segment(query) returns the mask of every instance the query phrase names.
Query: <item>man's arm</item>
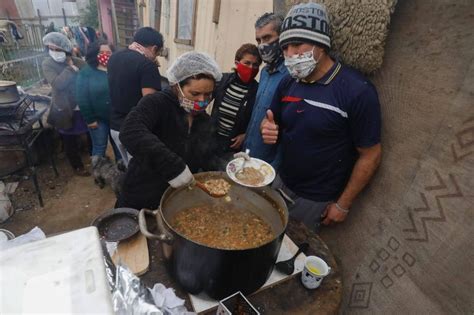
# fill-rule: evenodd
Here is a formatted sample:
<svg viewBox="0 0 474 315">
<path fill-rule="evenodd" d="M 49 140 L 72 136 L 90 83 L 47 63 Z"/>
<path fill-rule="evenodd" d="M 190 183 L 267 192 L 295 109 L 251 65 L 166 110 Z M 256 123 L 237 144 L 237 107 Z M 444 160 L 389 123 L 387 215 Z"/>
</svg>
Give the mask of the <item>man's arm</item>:
<svg viewBox="0 0 474 315">
<path fill-rule="evenodd" d="M 380 143 L 367 148 L 357 148 L 359 153 L 359 157 L 356 162 L 352 171 L 351 176 L 343 192 L 336 203 L 330 203 L 325 211 L 326 215 L 322 223 L 327 225 L 333 222 L 340 222 L 344 221 L 353 202 L 358 195 L 369 182 L 373 176 L 380 163 L 382 152 L 381 145 Z"/>
<path fill-rule="evenodd" d="M 278 85 L 274 93 L 271 103 L 269 107 L 266 111 L 266 115 L 262 121 L 260 125 L 260 131 L 263 139 L 263 143 L 268 144 L 275 144 L 278 142 L 279 132 L 279 126 L 281 119 L 281 101 L 283 93 L 287 86 L 290 82 L 291 77 L 287 76 L 282 79 Z"/>
<path fill-rule="evenodd" d="M 278 126 L 275 122 L 274 120 L 274 116 L 272 110 L 271 111 L 270 109 L 266 111 L 266 117 L 262 120 L 260 128 L 262 137 L 265 144 L 276 144 L 278 140 L 279 133 Z"/>
<path fill-rule="evenodd" d="M 157 90 L 153 88 L 143 88 L 141 89 L 142 93 L 142 96 L 146 96 L 146 95 L 155 93 Z"/>
<path fill-rule="evenodd" d="M 140 70 L 140 81 L 142 96 L 146 96 L 146 95 L 154 93 L 161 90 L 161 77 L 157 67 L 154 63 L 149 61 L 145 61 L 140 67 L 139 72 Z"/>
</svg>

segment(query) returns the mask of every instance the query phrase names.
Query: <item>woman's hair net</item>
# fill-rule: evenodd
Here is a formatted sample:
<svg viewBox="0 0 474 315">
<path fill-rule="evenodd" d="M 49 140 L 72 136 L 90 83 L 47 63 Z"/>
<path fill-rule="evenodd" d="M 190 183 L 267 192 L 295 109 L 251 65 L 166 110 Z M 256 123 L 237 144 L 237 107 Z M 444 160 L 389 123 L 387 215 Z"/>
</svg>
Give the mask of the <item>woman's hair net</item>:
<svg viewBox="0 0 474 315">
<path fill-rule="evenodd" d="M 57 32 L 53 32 L 49 33 L 43 37 L 43 44 L 46 46 L 54 46 L 55 48 L 60 49 L 66 52 L 71 53 L 73 49 L 72 43 L 70 41 L 66 36 L 61 33 Z"/>
<path fill-rule="evenodd" d="M 197 52 L 187 52 L 182 55 L 176 59 L 167 72 L 167 77 L 169 81 L 170 85 L 174 85 L 190 77 L 200 74 L 205 74 L 210 75 L 217 81 L 221 81 L 222 75 L 216 62 L 208 55 L 203 53 Z"/>
</svg>

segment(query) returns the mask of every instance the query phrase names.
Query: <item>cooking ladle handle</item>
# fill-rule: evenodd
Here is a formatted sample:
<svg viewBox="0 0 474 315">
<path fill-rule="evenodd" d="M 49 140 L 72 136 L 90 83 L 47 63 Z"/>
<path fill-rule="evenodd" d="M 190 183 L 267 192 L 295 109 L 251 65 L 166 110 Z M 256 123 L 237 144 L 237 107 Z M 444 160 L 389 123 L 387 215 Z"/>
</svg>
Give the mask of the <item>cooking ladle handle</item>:
<svg viewBox="0 0 474 315">
<path fill-rule="evenodd" d="M 298 250 L 291 259 L 294 260 L 295 260 L 298 255 L 303 252 L 307 251 L 308 247 L 309 249 L 309 244 L 307 243 L 303 243 L 299 246 Z"/>
<path fill-rule="evenodd" d="M 211 196 L 213 196 L 212 194 L 207 188 L 204 184 L 199 181 L 196 180 L 195 183 L 195 185 L 206 193 Z"/>
<path fill-rule="evenodd" d="M 170 245 L 173 241 L 173 236 L 169 233 L 167 233 L 164 224 L 162 217 L 162 213 L 160 209 L 154 210 L 145 209 L 141 209 L 139 213 L 139 225 L 141 233 L 148 238 L 157 239 L 166 243 Z M 155 217 L 157 222 L 158 229 L 161 234 L 154 234 L 148 231 L 148 229 L 146 221 L 145 214 L 151 215 Z"/>
<path fill-rule="evenodd" d="M 217 194 L 212 192 L 201 182 L 197 180 L 196 179 L 195 184 L 196 186 L 202 190 L 207 194 L 212 197 L 217 198 L 219 198 L 224 196 L 228 193 Z"/>
</svg>

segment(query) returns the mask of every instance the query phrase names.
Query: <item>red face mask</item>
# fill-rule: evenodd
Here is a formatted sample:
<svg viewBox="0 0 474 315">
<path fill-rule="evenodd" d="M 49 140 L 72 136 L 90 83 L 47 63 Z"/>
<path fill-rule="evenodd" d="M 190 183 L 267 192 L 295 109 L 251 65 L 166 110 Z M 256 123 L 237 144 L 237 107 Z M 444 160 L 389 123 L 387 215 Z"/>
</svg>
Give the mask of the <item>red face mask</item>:
<svg viewBox="0 0 474 315">
<path fill-rule="evenodd" d="M 259 72 L 259 68 L 257 68 L 249 67 L 239 62 L 236 66 L 236 70 L 240 78 L 244 83 L 248 83 L 253 80 L 258 73 Z"/>
<path fill-rule="evenodd" d="M 99 52 L 98 56 L 97 54 L 97 59 L 100 65 L 107 67 L 108 62 L 111 54 L 110 52 Z"/>
</svg>

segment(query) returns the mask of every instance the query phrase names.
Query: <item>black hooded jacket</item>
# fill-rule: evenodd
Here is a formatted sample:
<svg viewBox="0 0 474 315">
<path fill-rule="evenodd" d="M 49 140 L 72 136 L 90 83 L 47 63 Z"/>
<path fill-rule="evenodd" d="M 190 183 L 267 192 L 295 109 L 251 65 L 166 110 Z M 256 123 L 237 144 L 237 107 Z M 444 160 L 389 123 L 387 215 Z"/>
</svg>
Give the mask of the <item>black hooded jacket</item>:
<svg viewBox="0 0 474 315">
<path fill-rule="evenodd" d="M 125 178 L 121 195 L 117 205 L 123 207 L 156 209 L 165 190 L 169 186 L 168 182 L 184 171 L 186 164 L 193 174 L 201 169 L 205 171 L 217 170 L 223 163 L 215 156 L 216 144 L 214 137 L 215 132 L 209 116 L 205 112 L 195 115 L 190 129 L 187 118 L 187 113 L 180 106 L 178 98 L 169 88 L 165 90 L 143 97 L 135 108 L 128 115 L 120 131 L 120 140 L 127 150 L 133 157 L 129 164 Z"/>
</svg>

